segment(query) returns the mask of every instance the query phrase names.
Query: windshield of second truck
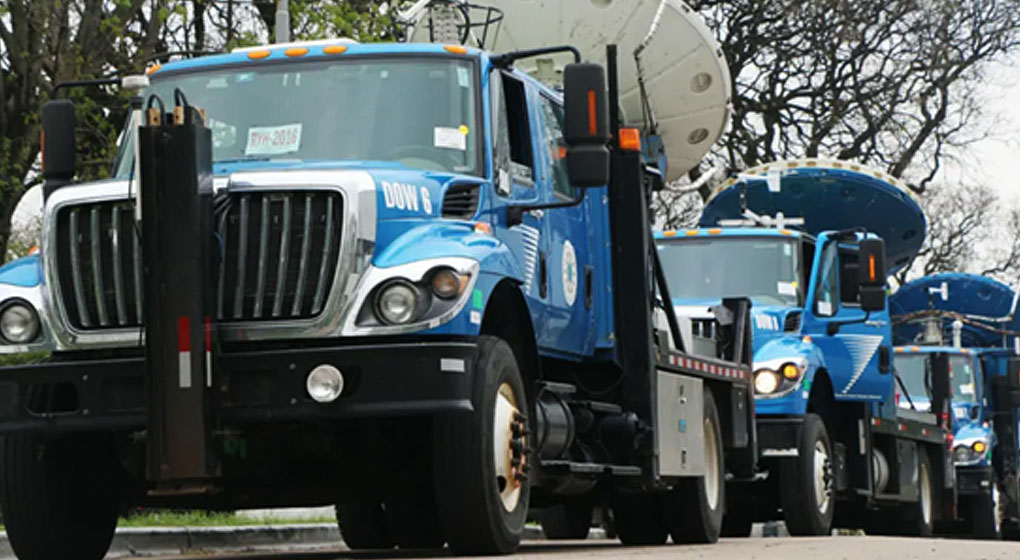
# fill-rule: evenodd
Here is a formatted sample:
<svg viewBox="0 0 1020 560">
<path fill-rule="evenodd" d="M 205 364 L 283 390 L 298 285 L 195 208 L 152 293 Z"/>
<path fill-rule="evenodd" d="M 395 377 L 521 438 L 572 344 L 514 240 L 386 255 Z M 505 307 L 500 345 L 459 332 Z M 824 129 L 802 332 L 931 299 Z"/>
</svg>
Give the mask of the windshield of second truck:
<svg viewBox="0 0 1020 560">
<path fill-rule="evenodd" d="M 968 356 L 955 355 L 950 357 L 950 366 L 953 384 L 954 385 L 953 398 L 954 402 L 974 403 L 977 402 L 977 393 L 975 381 L 975 375 L 972 358 Z"/>
<path fill-rule="evenodd" d="M 926 365 L 930 356 L 926 354 L 901 354 L 896 356 L 894 363 L 895 368 L 912 399 L 929 400 L 927 385 L 931 381 L 926 379 Z M 951 355 L 950 364 L 953 386 L 953 401 L 961 403 L 972 403 L 977 402 L 977 392 L 972 359 L 968 356 L 960 355 Z"/>
<path fill-rule="evenodd" d="M 311 161 L 392 162 L 419 169 L 481 175 L 475 69 L 472 61 L 442 57 L 373 57 L 224 67 L 152 76 L 152 86 L 143 95 L 158 94 L 170 109 L 175 88 L 181 88 L 190 104 L 205 110 L 212 133 L 214 162 L 243 161 Z M 119 157 L 117 175 L 125 179 L 131 172 L 131 157 Z M 121 153 L 132 153 L 127 145 Z"/>
<path fill-rule="evenodd" d="M 792 239 L 719 237 L 710 239 L 689 238 L 675 241 L 659 240 L 657 246 L 672 298 L 683 300 L 719 300 L 730 297 L 749 297 L 756 304 L 795 306 L 800 305 L 798 281 L 798 243 Z"/>
</svg>

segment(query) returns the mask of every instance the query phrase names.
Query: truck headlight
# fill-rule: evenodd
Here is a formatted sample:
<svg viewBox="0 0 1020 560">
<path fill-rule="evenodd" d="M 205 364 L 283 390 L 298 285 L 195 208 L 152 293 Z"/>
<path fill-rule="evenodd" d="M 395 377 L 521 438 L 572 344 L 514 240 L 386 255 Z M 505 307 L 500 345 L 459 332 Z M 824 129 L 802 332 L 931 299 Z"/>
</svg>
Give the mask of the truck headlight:
<svg viewBox="0 0 1020 560">
<path fill-rule="evenodd" d="M 970 446 L 962 445 L 957 445 L 953 451 L 953 458 L 955 463 L 969 463 L 974 462 L 977 458 L 973 450 Z"/>
<path fill-rule="evenodd" d="M 399 280 L 395 280 L 383 286 L 378 292 L 375 305 L 376 313 L 380 321 L 387 324 L 394 325 L 405 324 L 414 321 L 420 297 L 418 289 L 410 283 Z"/>
<path fill-rule="evenodd" d="M 802 357 L 792 357 L 788 358 L 774 359 L 762 361 L 755 364 L 754 381 L 756 395 L 761 396 L 782 396 L 795 389 L 802 380 L 807 368 L 807 361 Z"/>
<path fill-rule="evenodd" d="M 754 373 L 754 384 L 756 392 L 762 394 L 769 394 L 773 393 L 779 388 L 780 382 L 780 377 L 775 371 L 768 369 L 760 369 Z"/>
<path fill-rule="evenodd" d="M 0 335 L 8 342 L 14 344 L 25 344 L 33 341 L 39 335 L 40 325 L 38 314 L 31 306 L 24 302 L 16 301 L 5 306 L 0 314 Z"/>
<path fill-rule="evenodd" d="M 437 269 L 431 273 L 430 282 L 431 288 L 434 294 L 443 299 L 451 299 L 461 294 L 465 286 L 469 276 L 462 276 L 452 269 L 445 267 Z"/>
</svg>

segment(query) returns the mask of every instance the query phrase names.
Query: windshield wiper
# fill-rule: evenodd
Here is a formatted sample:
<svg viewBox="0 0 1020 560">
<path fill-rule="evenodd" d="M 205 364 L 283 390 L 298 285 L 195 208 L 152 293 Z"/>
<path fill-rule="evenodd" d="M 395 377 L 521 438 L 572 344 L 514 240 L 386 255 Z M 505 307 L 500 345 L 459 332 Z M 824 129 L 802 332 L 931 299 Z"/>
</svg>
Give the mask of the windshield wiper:
<svg viewBox="0 0 1020 560">
<path fill-rule="evenodd" d="M 217 160 L 212 163 L 217 164 L 224 164 L 246 162 L 261 162 L 272 161 L 272 158 L 264 156 L 246 156 L 243 157 L 228 159 Z"/>
</svg>

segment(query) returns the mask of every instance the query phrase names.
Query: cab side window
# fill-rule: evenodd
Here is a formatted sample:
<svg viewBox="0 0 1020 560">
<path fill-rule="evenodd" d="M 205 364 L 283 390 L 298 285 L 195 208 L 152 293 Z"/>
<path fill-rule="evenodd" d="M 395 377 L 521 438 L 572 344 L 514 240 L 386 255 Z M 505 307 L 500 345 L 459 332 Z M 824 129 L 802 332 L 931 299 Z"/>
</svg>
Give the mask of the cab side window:
<svg viewBox="0 0 1020 560">
<path fill-rule="evenodd" d="M 517 179 L 523 179 L 530 182 L 534 181 L 534 171 L 533 150 L 528 109 L 526 88 L 524 82 L 504 73 L 502 79 L 503 99 L 506 109 L 506 132 L 509 145 L 511 175 Z"/>
<path fill-rule="evenodd" d="M 510 177 L 511 169 L 511 155 L 509 126 L 502 77 L 500 72 L 492 72 L 490 82 L 491 103 L 492 107 L 493 177 L 495 178 L 497 191 L 500 195 L 507 196 L 511 193 Z"/>
<path fill-rule="evenodd" d="M 815 299 L 815 314 L 822 317 L 831 317 L 837 312 L 840 295 L 839 291 L 838 272 L 839 264 L 837 243 L 831 241 L 823 252 L 819 274 L 819 283 Z"/>
<path fill-rule="evenodd" d="M 859 276 L 858 263 L 859 261 L 857 252 L 847 251 L 839 251 L 840 271 L 840 302 L 845 306 L 859 306 L 859 289 L 858 282 Z"/>
<path fill-rule="evenodd" d="M 541 104 L 543 116 L 543 137 L 546 150 L 546 154 L 549 159 L 549 174 L 554 192 L 569 197 L 573 197 L 574 193 L 569 181 L 566 164 L 566 153 L 567 147 L 564 137 L 563 129 L 565 116 L 563 108 L 556 102 L 543 95 L 541 99 Z"/>
</svg>

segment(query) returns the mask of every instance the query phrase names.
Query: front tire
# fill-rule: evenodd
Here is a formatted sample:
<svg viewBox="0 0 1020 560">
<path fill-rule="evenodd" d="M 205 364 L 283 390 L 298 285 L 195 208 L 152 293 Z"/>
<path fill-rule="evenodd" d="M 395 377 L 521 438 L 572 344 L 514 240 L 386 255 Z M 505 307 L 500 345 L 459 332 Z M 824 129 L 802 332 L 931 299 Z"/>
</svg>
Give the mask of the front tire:
<svg viewBox="0 0 1020 560">
<path fill-rule="evenodd" d="M 527 419 L 524 413 L 529 410 L 523 382 L 514 354 L 507 343 L 496 337 L 480 336 L 472 363 L 475 377 L 473 400 L 474 411 L 469 415 L 453 414 L 437 417 L 434 440 L 434 458 L 435 495 L 440 523 L 452 550 L 457 554 L 509 554 L 516 550 L 521 541 L 530 495 L 527 458 Z"/>
<path fill-rule="evenodd" d="M 788 531 L 792 536 L 826 536 L 831 533 L 835 502 L 832 447 L 826 427 L 820 416 L 808 413 L 804 419 L 798 444 L 798 454 L 796 458 L 783 460 L 780 464 L 780 499 Z"/>
<path fill-rule="evenodd" d="M 389 499 L 385 503 L 385 510 L 384 515 L 388 532 L 399 549 L 441 549 L 445 543 L 445 539 L 436 514 L 436 507 L 432 495 L 417 495 L 413 494 Z"/>
<path fill-rule="evenodd" d="M 20 560 L 48 560 L 70 558 L 78 560 L 101 560 L 107 553 L 115 531 L 120 510 L 120 487 L 118 476 L 121 471 L 111 444 L 105 438 L 88 436 L 50 440 L 27 436 L 6 436 L 0 446 L 0 505 L 11 546 Z"/>
<path fill-rule="evenodd" d="M 682 478 L 672 490 L 664 495 L 664 508 L 665 522 L 674 543 L 713 543 L 718 540 L 723 523 L 725 496 L 725 469 L 722 439 L 718 411 L 711 391 L 705 387 L 703 395 L 703 422 L 705 475 L 700 477 Z"/>
<path fill-rule="evenodd" d="M 388 532 L 386 518 L 380 501 L 364 500 L 362 501 L 350 501 L 338 504 L 335 509 L 339 530 L 346 546 L 352 550 L 371 550 L 390 549 L 394 548 L 394 542 Z"/>
<path fill-rule="evenodd" d="M 1001 538 L 1001 525 L 999 519 L 999 492 L 993 479 L 991 491 L 987 494 L 975 496 L 971 503 L 970 514 L 973 536 L 980 539 L 997 540 Z"/>
</svg>

